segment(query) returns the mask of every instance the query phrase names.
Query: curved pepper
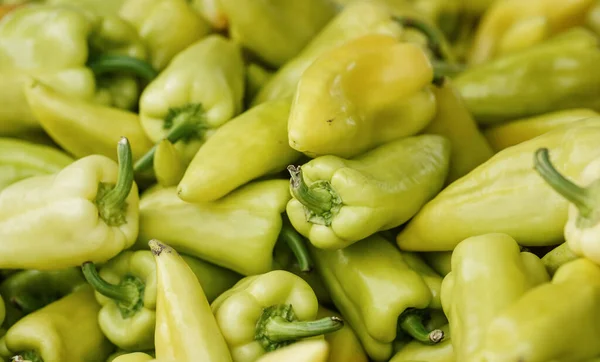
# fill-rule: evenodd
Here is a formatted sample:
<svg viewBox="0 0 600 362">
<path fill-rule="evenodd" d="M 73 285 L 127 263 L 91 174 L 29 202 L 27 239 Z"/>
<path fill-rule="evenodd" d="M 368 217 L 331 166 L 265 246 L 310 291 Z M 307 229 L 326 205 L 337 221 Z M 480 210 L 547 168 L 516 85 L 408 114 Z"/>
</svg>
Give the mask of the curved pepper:
<svg viewBox="0 0 600 362">
<path fill-rule="evenodd" d="M 248 182 L 265 175 L 275 173 L 284 170 L 286 166 L 300 158 L 301 154 L 291 148 L 287 142 L 287 122 L 290 106 L 290 100 L 283 99 L 266 103 L 250 109 L 228 122 L 217 130 L 204 144 L 196 154 L 192 160 L 177 188 L 177 192 L 180 198 L 187 202 L 202 202 L 215 201 Z"/>
<path fill-rule="evenodd" d="M 322 340 L 306 340 L 308 341 L 303 341 L 284 347 L 281 349 L 271 353 L 262 356 L 255 362 L 279 362 L 283 361 L 290 362 L 328 362 L 328 355 L 331 355 L 329 347 L 327 342 Z"/>
<path fill-rule="evenodd" d="M 560 171 L 569 176 L 579 175 L 585 166 L 592 160 L 600 156 L 600 148 L 596 147 L 600 134 L 600 118 L 589 118 L 550 132 L 499 152 L 486 162 L 443 190 L 432 200 L 424 206 L 398 235 L 396 240 L 399 247 L 404 250 L 423 251 L 450 251 L 460 242 L 469 237 L 494 232 L 506 233 L 525 246 L 542 246 L 559 244 L 563 239 L 563 228 L 567 220 L 568 201 L 554 192 L 535 171 L 532 166 L 532 155 L 539 147 L 548 147 L 560 157 Z"/>
<path fill-rule="evenodd" d="M 570 109 L 546 113 L 541 115 L 513 121 L 493 126 L 484 130 L 484 134 L 492 148 L 497 152 L 501 150 L 518 144 L 555 129 L 582 119 L 599 116 L 598 113 L 590 109 Z"/>
<path fill-rule="evenodd" d="M 191 361 L 224 362 L 232 361 L 227 345 L 200 284 L 196 276 L 181 256 L 172 248 L 156 240 L 151 240 L 149 244 L 156 263 L 156 321 L 155 350 L 157 360 L 176 361 Z"/>
<path fill-rule="evenodd" d="M 339 317 L 331 316 L 316 320 L 318 308 L 317 298 L 308 284 L 299 277 L 289 272 L 281 270 L 276 270 L 264 274 L 247 277 L 241 280 L 229 290 L 220 295 L 212 304 L 212 309 L 220 329 L 230 349 L 234 362 L 249 362 L 257 360 L 260 356 L 290 344 L 299 339 L 318 336 L 337 331 L 345 325 Z"/>
<path fill-rule="evenodd" d="M 77 266 L 86 261 L 105 262 L 134 244 L 138 231 L 138 190 L 133 178 L 131 151 L 127 139 L 123 138 L 118 145 L 119 164 L 103 156 L 94 155 L 78 160 L 54 175 L 32 177 L 11 185 L 0 193 L 0 237 L 4 250 L 0 255 L 0 268 L 20 268 L 49 270 Z"/>
<path fill-rule="evenodd" d="M 448 171 L 450 148 L 449 142 L 445 138 L 435 135 L 425 135 L 401 139 L 383 145 L 356 158 L 347 160 L 334 156 L 321 156 L 297 168 L 290 166 L 292 199 L 287 206 L 287 212 L 294 227 L 314 245 L 319 248 L 336 249 L 342 248 L 382 230 L 390 229 L 400 225 L 408 220 L 429 200 L 437 194 L 442 187 Z"/>
<path fill-rule="evenodd" d="M 325 340 L 329 346 L 329 357 L 324 361 L 329 362 L 368 362 L 368 357 L 363 349 L 357 336 L 350 326 L 348 324 L 344 324 L 343 328 L 338 331 L 331 333 L 325 334 Z M 319 306 L 317 318 L 334 317 L 342 318 L 339 314 L 332 311 L 321 306 Z"/>
<path fill-rule="evenodd" d="M 153 238 L 161 238 L 178 250 L 230 269 L 244 275 L 260 274 L 271 270 L 273 261 L 273 249 L 282 228 L 282 214 L 290 197 L 288 182 L 284 180 L 270 180 L 251 183 L 214 202 L 200 203 L 186 203 L 178 197 L 175 188 L 158 189 L 143 195 L 140 202 L 140 225 L 139 242 L 144 243 Z"/>
<path fill-rule="evenodd" d="M 291 147 L 312 157 L 323 155 L 333 155 L 343 157 L 351 157 L 395 139 L 416 134 L 430 122 L 435 113 L 435 98 L 428 86 L 433 80 L 433 68 L 425 53 L 419 46 L 409 43 L 400 43 L 394 36 L 377 34 L 364 36 L 324 53 L 307 68 L 300 78 L 288 120 L 288 138 Z"/>
<path fill-rule="evenodd" d="M 600 111 L 600 73 L 595 71 L 597 65 L 600 61 L 600 51 L 597 37 L 587 30 L 576 28 L 563 33 L 547 41 L 520 52 L 502 57 L 465 71 L 454 78 L 454 82 L 477 122 L 486 125 L 537 115 L 553 111 L 576 108 L 588 108 Z M 564 68 L 562 64 L 570 64 Z"/>
<path fill-rule="evenodd" d="M 568 243 L 565 242 L 556 247 L 544 255 L 541 259 L 548 273 L 553 276 L 560 267 L 565 264 L 571 261 L 575 260 L 579 258 L 569 247 Z"/>
<path fill-rule="evenodd" d="M 0 191 L 10 185 L 16 182 L 29 177 L 55 173 L 74 161 L 74 159 L 58 149 L 44 145 L 35 144 L 30 142 L 11 138 L 0 138 Z"/>
<path fill-rule="evenodd" d="M 454 250 L 452 257 L 452 271 L 444 279 L 442 286 L 442 302 L 445 313 L 449 320 L 453 346 L 457 361 L 475 361 L 474 356 L 484 347 L 483 335 L 495 316 L 515 302 L 525 293 L 539 282 L 529 274 L 529 261 L 525 261 L 529 253 L 521 253 L 519 246 L 512 238 L 505 234 L 494 233 L 468 238 L 461 242 Z M 537 260 L 542 270 L 541 260 Z"/>
<path fill-rule="evenodd" d="M 97 323 L 97 314 L 100 308 L 94 299 L 92 288 L 85 287 L 54 302 L 24 317 L 9 329 L 3 339 L 2 343 L 7 348 L 2 348 L 3 357 L 9 359 L 17 357 L 24 361 L 43 362 L 86 361 L 93 362 L 105 362 L 113 347 L 104 336 Z"/>
<path fill-rule="evenodd" d="M 103 265 L 98 274 L 93 263 L 86 263 L 81 267 L 88 282 L 96 291 L 96 299 L 102 307 L 98 319 L 100 327 L 108 339 L 120 349 L 136 351 L 152 349 L 154 347 L 156 295 L 156 265 L 150 251 L 143 250 L 135 252 L 127 251 L 119 255 Z M 233 272 L 210 264 L 201 260 L 181 255 L 197 277 L 209 302 L 236 283 L 241 277 Z"/>
<path fill-rule="evenodd" d="M 587 165 L 578 179 L 583 186 L 578 186 L 557 171 L 550 161 L 548 149 L 543 148 L 536 151 L 535 167 L 538 172 L 552 188 L 569 202 L 568 220 L 564 228 L 564 236 L 569 248 L 576 255 L 588 258 L 600 265 L 600 156 Z"/>
</svg>

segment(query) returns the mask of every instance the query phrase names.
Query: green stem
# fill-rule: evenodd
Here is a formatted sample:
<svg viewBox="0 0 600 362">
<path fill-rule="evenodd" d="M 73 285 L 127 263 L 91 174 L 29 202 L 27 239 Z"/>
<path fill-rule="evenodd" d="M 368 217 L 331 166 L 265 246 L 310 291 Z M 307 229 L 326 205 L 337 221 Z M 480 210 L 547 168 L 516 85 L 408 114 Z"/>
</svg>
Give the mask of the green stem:
<svg viewBox="0 0 600 362">
<path fill-rule="evenodd" d="M 291 188 L 293 196 L 308 209 L 318 215 L 328 212 L 332 209 L 333 203 L 333 196 L 328 192 L 318 192 L 317 190 L 309 188 L 302 178 L 302 171 L 300 166 L 296 167 L 290 164 L 287 168 L 291 176 Z"/>
<path fill-rule="evenodd" d="M 310 272 L 312 269 L 312 261 L 311 259 L 303 237 L 296 231 L 290 223 L 287 217 L 284 217 L 283 225 L 279 237 L 284 240 L 292 252 L 295 256 L 299 267 L 302 272 Z"/>
<path fill-rule="evenodd" d="M 44 362 L 43 358 L 35 351 L 33 350 L 28 350 L 21 353 L 20 353 L 12 358 L 12 362 Z"/>
<path fill-rule="evenodd" d="M 88 66 L 97 77 L 109 73 L 129 73 L 134 75 L 147 81 L 153 80 L 158 74 L 158 72 L 152 68 L 150 64 L 137 58 L 121 55 L 101 55 L 90 62 Z"/>
<path fill-rule="evenodd" d="M 415 313 L 409 312 L 401 316 L 399 320 L 399 325 L 400 329 L 404 331 L 414 339 L 422 343 L 429 344 L 434 344 L 438 343 L 443 340 L 444 336 L 444 332 L 440 329 L 436 329 L 432 331 L 428 331 L 424 326 L 422 317 L 419 312 Z"/>
<path fill-rule="evenodd" d="M 334 316 L 328 317 L 313 321 L 288 321 L 282 317 L 277 316 L 270 319 L 265 325 L 265 335 L 271 340 L 275 342 L 282 342 L 296 340 L 303 338 L 312 337 L 329 333 L 334 332 L 340 329 L 344 326 L 344 322 L 339 318 Z"/>
<path fill-rule="evenodd" d="M 453 62 L 453 58 L 449 52 L 443 34 L 435 27 L 421 20 L 415 18 L 398 16 L 394 16 L 393 19 L 404 27 L 413 28 L 423 33 L 428 40 L 428 46 L 435 58 L 449 62 Z"/>
</svg>

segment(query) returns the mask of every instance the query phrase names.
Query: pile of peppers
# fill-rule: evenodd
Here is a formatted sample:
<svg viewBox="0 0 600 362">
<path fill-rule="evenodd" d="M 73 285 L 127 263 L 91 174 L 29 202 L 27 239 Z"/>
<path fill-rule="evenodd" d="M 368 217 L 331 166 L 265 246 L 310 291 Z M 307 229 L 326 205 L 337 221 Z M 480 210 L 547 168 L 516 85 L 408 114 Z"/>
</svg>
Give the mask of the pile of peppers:
<svg viewBox="0 0 600 362">
<path fill-rule="evenodd" d="M 600 362 L 600 71 L 600 0 L 0 0 L 0 362 Z"/>
</svg>

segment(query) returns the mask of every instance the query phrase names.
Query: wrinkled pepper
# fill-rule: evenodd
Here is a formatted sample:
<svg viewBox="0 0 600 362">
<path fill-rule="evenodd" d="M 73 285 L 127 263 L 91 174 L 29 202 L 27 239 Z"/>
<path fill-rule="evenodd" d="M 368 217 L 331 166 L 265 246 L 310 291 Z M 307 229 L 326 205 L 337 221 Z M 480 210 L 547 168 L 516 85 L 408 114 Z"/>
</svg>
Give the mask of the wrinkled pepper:
<svg viewBox="0 0 600 362">
<path fill-rule="evenodd" d="M 456 360 L 452 343 L 449 326 L 447 324 L 439 328 L 444 332 L 444 340 L 437 344 L 433 345 L 425 345 L 417 341 L 412 341 L 403 346 L 401 350 L 396 353 L 389 362 L 404 362 L 415 361 L 438 362 L 455 362 Z"/>
<path fill-rule="evenodd" d="M 517 53 L 505 56 L 466 70 L 454 78 L 454 83 L 464 99 L 468 108 L 478 123 L 488 125 L 515 119 L 528 117 L 559 110 L 578 108 L 589 108 L 593 110 L 600 110 L 600 73 L 595 71 L 597 65 L 600 61 L 600 51 L 597 37 L 586 29 L 574 28 L 542 43 Z M 566 68 L 563 64 L 570 64 Z"/>
<path fill-rule="evenodd" d="M 327 342 L 322 340 L 306 340 L 282 348 L 278 350 L 260 357 L 256 362 L 279 362 L 283 361 L 290 362 L 328 362 L 329 346 Z"/>
<path fill-rule="evenodd" d="M 287 141 L 287 122 L 290 106 L 290 99 L 283 99 L 265 103 L 250 109 L 228 122 L 217 130 L 201 147 L 192 160 L 177 188 L 177 192 L 180 198 L 187 202 L 205 202 L 218 200 L 237 188 L 256 178 L 284 170 L 288 165 L 300 158 L 301 154 L 291 148 Z"/>
<path fill-rule="evenodd" d="M 0 138 L 0 191 L 10 185 L 23 179 L 34 176 L 56 173 L 74 161 L 72 157 L 57 149 L 49 146 L 35 144 L 27 141 L 10 138 Z"/>
<path fill-rule="evenodd" d="M 155 350 L 157 360 L 174 361 L 191 361 L 224 362 L 232 361 L 226 342 L 212 313 L 210 305 L 196 276 L 182 257 L 171 247 L 156 240 L 151 240 L 149 244 L 156 263 L 156 323 Z"/>
<path fill-rule="evenodd" d="M 13 325 L 2 338 L 0 342 L 3 346 L 2 351 L 2 357 L 9 359 L 20 356 L 21 360 L 35 362 L 56 362 L 75 361 L 104 362 L 112 350 L 112 346 L 102 333 L 97 322 L 97 316 L 100 306 L 95 302 L 92 288 L 84 287 L 26 316 Z"/>
<path fill-rule="evenodd" d="M 229 290 L 220 295 L 211 305 L 214 314 L 220 329 L 230 349 L 233 361 L 238 362 L 247 362 L 256 361 L 260 356 L 290 344 L 300 339 L 318 336 L 339 330 L 344 326 L 344 322 L 338 317 L 330 316 L 317 320 L 318 304 L 317 298 L 308 284 L 299 277 L 289 272 L 281 270 L 276 270 L 264 274 L 247 277 L 241 280 Z"/>
<path fill-rule="evenodd" d="M 140 158 L 152 147 L 152 143 L 144 132 L 137 114 L 127 111 L 92 103 L 88 101 L 73 98 L 60 93 L 46 85 L 32 80 L 24 89 L 31 110 L 47 133 L 51 136 L 53 140 L 65 150 L 78 158 L 94 155 L 102 155 L 116 160 L 114 150 L 114 144 L 123 136 L 127 137 L 131 143 L 134 161 Z"/>
<path fill-rule="evenodd" d="M 492 320 L 485 334 L 485 340 L 478 361 L 492 362 L 497 361 L 522 361 L 535 362 L 558 361 L 583 361 L 600 355 L 600 345 L 596 343 L 600 336 L 598 325 L 600 321 L 600 268 L 590 260 L 583 258 L 571 262 L 559 268 L 551 282 L 537 287 L 506 308 Z"/>
<path fill-rule="evenodd" d="M 551 162 L 548 149 L 542 148 L 537 151 L 535 157 L 535 167 L 539 174 L 552 188 L 569 202 L 568 220 L 564 228 L 564 236 L 569 248 L 576 255 L 588 258 L 600 265 L 600 156 L 588 164 L 577 179 L 582 186 L 575 184 L 560 173 Z"/>
<path fill-rule="evenodd" d="M 131 152 L 127 139 L 123 138 L 118 145 L 118 154 L 119 164 L 103 156 L 95 155 L 80 159 L 53 175 L 32 177 L 13 184 L 0 193 L 0 238 L 5 249 L 0 256 L 0 268 L 19 268 L 52 270 L 81 265 L 84 261 L 105 262 L 134 244 L 138 233 L 138 190 L 133 178 L 133 170 Z"/>
<path fill-rule="evenodd" d="M 430 331 L 423 326 L 424 319 L 421 314 L 427 314 L 426 308 L 431 305 L 433 298 L 432 293 L 424 279 L 417 271 L 413 270 L 397 248 L 377 233 L 365 239 L 340 250 L 319 249 L 309 246 L 317 270 L 321 275 L 338 310 L 357 335 L 370 358 L 376 361 L 386 361 L 391 357 L 393 350 L 393 342 L 398 337 L 411 337 L 423 343 L 438 343 L 443 337 L 443 333 L 437 329 Z"/>
<path fill-rule="evenodd" d="M 273 261 L 273 249 L 282 228 L 282 214 L 285 210 L 285 206 L 290 198 L 288 182 L 284 180 L 268 180 L 251 183 L 214 202 L 200 203 L 187 203 L 178 198 L 175 188 L 168 188 L 152 190 L 143 195 L 140 202 L 140 223 L 139 242 L 144 244 L 153 238 L 161 239 L 179 251 L 205 260 L 245 275 L 265 273 L 271 270 Z"/>
<path fill-rule="evenodd" d="M 236 44 L 220 35 L 211 35 L 196 42 L 177 54 L 159 76 L 147 86 L 140 98 L 140 116 L 141 124 L 149 138 L 154 142 L 158 142 L 165 138 L 176 145 L 186 164 L 192 159 L 202 143 L 219 127 L 241 112 L 244 92 L 244 67 L 240 49 Z M 136 165 L 136 169 L 150 166 L 154 149 Z"/>
<path fill-rule="evenodd" d="M 356 334 L 348 324 L 344 324 L 343 328 L 336 332 L 325 334 L 325 340 L 329 346 L 329 357 L 324 361 L 329 362 L 368 362 L 368 358 Z M 334 316 L 341 319 L 340 315 L 322 306 L 319 306 L 317 318 L 322 318 Z"/>
<path fill-rule="evenodd" d="M 433 78 L 433 68 L 425 52 L 416 44 L 399 42 L 394 36 L 374 34 L 361 37 L 324 53 L 307 68 L 300 78 L 290 113 L 288 124 L 289 143 L 291 147 L 309 156 L 332 155 L 343 157 L 353 157 L 373 148 L 396 139 L 416 134 L 432 120 L 436 110 L 435 98 L 429 86 Z"/>
<path fill-rule="evenodd" d="M 570 109 L 546 113 L 541 115 L 513 121 L 493 126 L 484 130 L 484 134 L 489 143 L 496 152 L 523 142 L 555 129 L 582 119 L 599 116 L 598 113 L 590 109 Z"/>
<path fill-rule="evenodd" d="M 449 321 L 453 348 L 457 361 L 479 361 L 474 357 L 484 346 L 483 335 L 494 318 L 517 300 L 530 289 L 542 282 L 531 276 L 531 270 L 545 270 L 539 258 L 533 265 L 529 252 L 521 252 L 517 242 L 506 234 L 494 233 L 467 238 L 455 247 L 452 257 L 452 271 L 444 279 L 442 286 L 442 302 L 445 313 Z M 550 278 L 546 274 L 546 282 Z"/>
<path fill-rule="evenodd" d="M 553 276 L 560 267 L 565 264 L 571 261 L 575 260 L 579 258 L 569 247 L 568 243 L 565 242 L 556 247 L 544 255 L 541 259 L 549 275 Z"/>
<path fill-rule="evenodd" d="M 333 156 L 321 156 L 299 167 L 289 166 L 291 177 L 290 187 L 293 198 L 287 205 L 287 213 L 293 226 L 316 247 L 328 249 L 340 249 L 369 236 L 378 231 L 394 228 L 409 220 L 421 207 L 441 190 L 447 175 L 450 153 L 450 144 L 444 137 L 433 135 L 423 135 L 397 140 L 380 146 L 353 159 L 348 160 Z"/>
<path fill-rule="evenodd" d="M 468 59 L 469 64 L 473 65 L 484 63 L 499 56 L 524 50 L 550 37 L 567 29 L 584 24 L 588 12 L 594 4 L 594 0 L 503 0 L 494 2 L 488 10 L 487 10 L 477 28 Z"/>
<path fill-rule="evenodd" d="M 421 253 L 422 258 L 428 263 L 435 272 L 444 277 L 451 271 L 451 260 L 452 254 L 451 250 L 446 252 L 433 252 Z"/>
<path fill-rule="evenodd" d="M 122 253 L 102 266 L 99 273 L 93 263 L 84 263 L 82 267 L 85 276 L 88 282 L 96 291 L 96 299 L 102 307 L 98 317 L 99 326 L 108 339 L 120 349 L 135 351 L 148 350 L 154 348 L 154 343 L 156 296 L 156 266 L 151 252 L 146 250 L 133 252 L 129 251 Z M 216 297 L 236 283 L 241 277 L 233 272 L 210 264 L 201 260 L 182 255 L 183 259 L 192 270 L 198 279 L 210 304 Z"/>
<path fill-rule="evenodd" d="M 460 242 L 469 237 L 494 232 L 506 233 L 525 246 L 542 246 L 557 245 L 563 241 L 563 228 L 567 221 L 568 201 L 552 190 L 537 173 L 533 168 L 532 156 L 539 147 L 547 147 L 559 157 L 559 170 L 568 176 L 579 175 L 585 166 L 592 160 L 600 156 L 600 150 L 597 146 L 600 135 L 600 117 L 586 119 L 542 135 L 499 152 L 489 160 L 443 190 L 432 200 L 424 206 L 397 236 L 397 244 L 403 250 L 426 251 L 450 251 Z"/>
<path fill-rule="evenodd" d="M 174 56 L 210 32 L 210 26 L 191 6 L 187 0 L 126 0 L 120 10 L 119 15 L 135 27 L 148 49 L 150 61 L 153 67 L 159 71 L 165 68 Z"/>
</svg>

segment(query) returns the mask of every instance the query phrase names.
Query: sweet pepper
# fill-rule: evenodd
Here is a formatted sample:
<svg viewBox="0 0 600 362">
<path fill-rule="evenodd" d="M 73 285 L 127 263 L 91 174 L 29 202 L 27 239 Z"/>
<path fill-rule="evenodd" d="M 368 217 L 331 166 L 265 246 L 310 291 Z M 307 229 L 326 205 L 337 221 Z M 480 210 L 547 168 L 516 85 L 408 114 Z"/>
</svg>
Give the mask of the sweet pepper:
<svg viewBox="0 0 600 362">
<path fill-rule="evenodd" d="M 211 24 L 212 28 L 220 31 L 226 29 L 228 24 L 228 19 L 219 0 L 191 0 L 190 3 L 193 9 L 198 13 L 206 20 Z"/>
<path fill-rule="evenodd" d="M 141 352 L 131 352 L 133 353 L 128 353 L 117 356 L 115 359 L 108 361 L 111 362 L 146 362 L 155 361 L 155 359 L 151 356 L 145 353 Z"/>
<path fill-rule="evenodd" d="M 451 261 L 452 251 L 447 251 L 445 252 L 435 252 L 421 253 L 422 258 L 432 267 L 435 272 L 444 277 L 451 271 Z"/>
<path fill-rule="evenodd" d="M 423 135 L 397 140 L 383 145 L 350 160 L 334 156 L 322 156 L 312 160 L 300 167 L 288 167 L 292 176 L 290 186 L 293 199 L 287 204 L 287 212 L 294 227 L 314 245 L 319 248 L 336 249 L 342 248 L 367 237 L 378 231 L 394 228 L 409 220 L 423 205 L 437 194 L 442 187 L 447 174 L 450 154 L 450 144 L 444 137 L 433 135 Z"/>
<path fill-rule="evenodd" d="M 569 262 L 579 258 L 569 247 L 568 243 L 564 242 L 547 253 L 541 259 L 549 275 L 553 276 L 560 267 L 565 264 Z"/>
<path fill-rule="evenodd" d="M 152 165 L 156 179 L 158 185 L 166 187 L 176 186 L 181 180 L 185 171 L 186 166 L 181 154 L 168 139 L 164 139 L 155 145 Z"/>
<path fill-rule="evenodd" d="M 325 340 L 329 346 L 329 356 L 326 360 L 326 362 L 368 362 L 368 358 L 356 334 L 348 324 L 344 324 L 343 328 L 335 332 L 326 334 L 325 336 Z M 342 318 L 339 314 L 328 309 L 322 306 L 319 306 L 317 318 L 334 317 Z"/>
<path fill-rule="evenodd" d="M 412 341 L 406 344 L 396 353 L 394 355 L 389 362 L 412 362 L 416 361 L 437 362 L 455 362 L 456 360 L 450 334 L 449 324 L 439 327 L 444 333 L 444 340 L 437 344 L 433 345 L 425 345 L 416 341 Z"/>
<path fill-rule="evenodd" d="M 282 348 L 278 350 L 260 357 L 256 362 L 278 362 L 282 361 L 291 362 L 328 362 L 328 355 L 331 355 L 329 346 L 327 342 L 322 340 L 306 340 Z"/>
</svg>

